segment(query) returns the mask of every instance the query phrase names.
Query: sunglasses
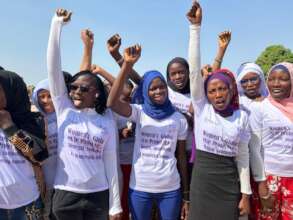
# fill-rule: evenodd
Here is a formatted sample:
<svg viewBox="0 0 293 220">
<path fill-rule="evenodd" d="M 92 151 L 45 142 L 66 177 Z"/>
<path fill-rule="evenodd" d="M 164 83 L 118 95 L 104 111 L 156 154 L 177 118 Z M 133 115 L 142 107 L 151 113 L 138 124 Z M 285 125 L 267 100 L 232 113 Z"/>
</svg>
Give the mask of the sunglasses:
<svg viewBox="0 0 293 220">
<path fill-rule="evenodd" d="M 259 77 L 257 76 L 253 77 L 252 77 L 248 79 L 243 79 L 240 81 L 241 85 L 245 85 L 249 83 L 247 82 L 251 82 L 253 84 L 257 83 L 257 82 L 259 79 Z"/>
<path fill-rule="evenodd" d="M 88 92 L 92 89 L 94 88 L 94 87 L 83 85 L 74 85 L 72 83 L 69 87 L 70 91 L 76 91 L 78 88 L 82 93 L 86 93 Z"/>
</svg>

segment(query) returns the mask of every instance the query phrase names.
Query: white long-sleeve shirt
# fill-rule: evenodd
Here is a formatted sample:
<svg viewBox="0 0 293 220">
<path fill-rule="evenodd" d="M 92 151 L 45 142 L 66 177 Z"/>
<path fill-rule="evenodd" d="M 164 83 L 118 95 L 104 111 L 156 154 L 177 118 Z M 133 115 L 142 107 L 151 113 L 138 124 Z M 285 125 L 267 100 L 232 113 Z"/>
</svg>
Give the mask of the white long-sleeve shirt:
<svg viewBox="0 0 293 220">
<path fill-rule="evenodd" d="M 109 189 L 109 202 L 110 209 L 109 214 L 113 215 L 122 211 L 120 204 L 120 199 L 118 183 L 117 161 L 116 156 L 116 139 L 111 136 L 116 133 L 114 123 L 108 110 L 102 115 L 98 114 L 95 110 L 89 108 L 80 110 L 75 108 L 68 96 L 66 87 L 61 69 L 60 38 L 62 27 L 64 23 L 62 18 L 55 15 L 52 20 L 49 40 L 47 54 L 47 62 L 49 85 L 51 94 L 57 117 L 58 133 L 58 161 L 56 174 L 54 188 L 79 193 L 93 193 Z"/>
<path fill-rule="evenodd" d="M 250 138 L 250 133 L 249 129 L 248 116 L 246 112 L 241 110 L 234 111 L 233 115 L 225 118 L 216 113 L 212 105 L 207 100 L 204 90 L 204 83 L 200 69 L 200 26 L 192 25 L 190 27 L 189 58 L 190 72 L 190 79 L 191 97 L 194 109 L 194 131 L 197 149 L 207 152 L 226 156 L 235 157 L 236 161 L 240 180 L 241 192 L 247 194 L 251 194 L 249 167 L 249 157 L 248 142 Z"/>
<path fill-rule="evenodd" d="M 251 135 L 251 138 L 249 142 L 249 153 L 250 165 L 252 176 L 254 180 L 254 181 L 258 182 L 266 180 L 266 175 L 265 175 L 263 159 L 261 149 L 260 139 L 252 130 L 250 125 Z M 244 95 L 243 95 L 239 97 L 239 100 L 241 108 L 248 112 L 250 120 L 249 119 L 249 124 L 251 125 L 251 115 L 253 103 L 257 102 L 258 103 L 262 103 L 260 102 L 254 101 L 250 99 Z"/>
</svg>

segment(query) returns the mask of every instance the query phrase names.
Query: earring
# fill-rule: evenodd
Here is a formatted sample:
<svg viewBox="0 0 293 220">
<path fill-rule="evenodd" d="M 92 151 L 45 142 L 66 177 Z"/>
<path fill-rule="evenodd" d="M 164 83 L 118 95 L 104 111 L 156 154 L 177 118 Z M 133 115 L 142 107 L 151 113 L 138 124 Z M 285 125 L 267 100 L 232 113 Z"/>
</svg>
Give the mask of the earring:
<svg viewBox="0 0 293 220">
<path fill-rule="evenodd" d="M 95 97 L 98 98 L 99 96 L 98 92 L 97 94 L 96 92 Z"/>
</svg>

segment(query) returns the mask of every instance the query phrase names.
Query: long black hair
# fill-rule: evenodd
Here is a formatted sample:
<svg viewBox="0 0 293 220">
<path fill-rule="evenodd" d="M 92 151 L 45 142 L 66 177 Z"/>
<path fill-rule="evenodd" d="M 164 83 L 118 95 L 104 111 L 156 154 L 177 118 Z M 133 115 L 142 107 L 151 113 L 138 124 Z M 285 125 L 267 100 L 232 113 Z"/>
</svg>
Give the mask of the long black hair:
<svg viewBox="0 0 293 220">
<path fill-rule="evenodd" d="M 103 114 L 105 111 L 107 107 L 106 102 L 107 104 L 107 95 L 106 90 L 102 81 L 98 76 L 87 70 L 85 71 L 83 71 L 79 72 L 72 77 L 71 82 L 73 82 L 78 78 L 81 76 L 89 76 L 93 78 L 95 81 L 97 91 L 98 89 L 99 96 L 96 98 L 95 103 L 95 109 L 98 114 Z"/>
<path fill-rule="evenodd" d="M 28 94 L 26 85 L 22 78 L 17 74 L 13 72 L 1 70 L 0 73 L 0 83 L 5 93 L 7 101 L 7 105 L 5 109 L 9 112 L 15 125 L 20 129 L 22 129 L 38 137 L 39 138 L 44 139 L 45 135 L 39 124 L 38 125 L 37 115 L 30 110 L 31 106 Z"/>
</svg>

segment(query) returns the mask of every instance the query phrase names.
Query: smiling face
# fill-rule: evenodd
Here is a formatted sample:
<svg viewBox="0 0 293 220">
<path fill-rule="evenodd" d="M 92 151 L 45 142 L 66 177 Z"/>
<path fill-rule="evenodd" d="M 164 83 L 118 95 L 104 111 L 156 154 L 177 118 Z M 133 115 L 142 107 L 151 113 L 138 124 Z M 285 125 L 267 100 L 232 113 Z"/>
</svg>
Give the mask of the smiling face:
<svg viewBox="0 0 293 220">
<path fill-rule="evenodd" d="M 188 81 L 188 71 L 185 66 L 180 63 L 172 63 L 169 68 L 168 70 L 169 74 L 169 78 L 173 85 L 178 89 L 183 89 L 186 85 Z"/>
<path fill-rule="evenodd" d="M 248 98 L 255 99 L 255 98 L 260 96 L 260 91 L 259 93 L 260 87 L 260 85 L 261 81 L 259 77 L 256 73 L 250 72 L 249 72 L 242 78 L 240 82 L 242 87 L 245 94 Z"/>
<path fill-rule="evenodd" d="M 55 111 L 53 103 L 51 97 L 50 92 L 47 90 L 44 89 L 39 91 L 37 97 L 38 95 L 38 102 L 43 111 L 48 114 L 49 113 L 51 113 Z"/>
<path fill-rule="evenodd" d="M 166 83 L 159 78 L 154 78 L 156 79 L 153 79 L 149 87 L 148 91 L 148 95 L 150 98 L 153 103 L 161 105 L 164 104 L 168 94 L 167 90 L 167 86 Z"/>
<path fill-rule="evenodd" d="M 227 108 L 231 101 L 231 96 L 230 91 L 226 84 L 222 81 L 218 79 L 212 79 L 212 80 L 208 82 L 207 89 L 207 97 L 209 101 L 213 106 L 216 109 L 220 111 L 224 110 Z"/>
<path fill-rule="evenodd" d="M 70 88 L 70 92 L 69 94 L 72 100 L 75 107 L 79 109 L 88 108 L 94 108 L 96 100 L 99 94 L 98 91 L 96 87 L 96 83 L 95 79 L 91 76 L 87 75 L 80 75 L 75 81 L 71 83 Z"/>
<path fill-rule="evenodd" d="M 0 87 L 0 110 L 2 110 L 6 108 L 7 106 L 7 102 L 5 92 L 1 84 Z"/>
<path fill-rule="evenodd" d="M 270 73 L 268 77 L 267 84 L 269 90 L 272 97 L 277 100 L 281 100 L 289 97 L 291 92 L 292 84 L 291 86 L 291 81 L 289 73 L 285 71 L 280 69 L 276 69 Z"/>
</svg>

